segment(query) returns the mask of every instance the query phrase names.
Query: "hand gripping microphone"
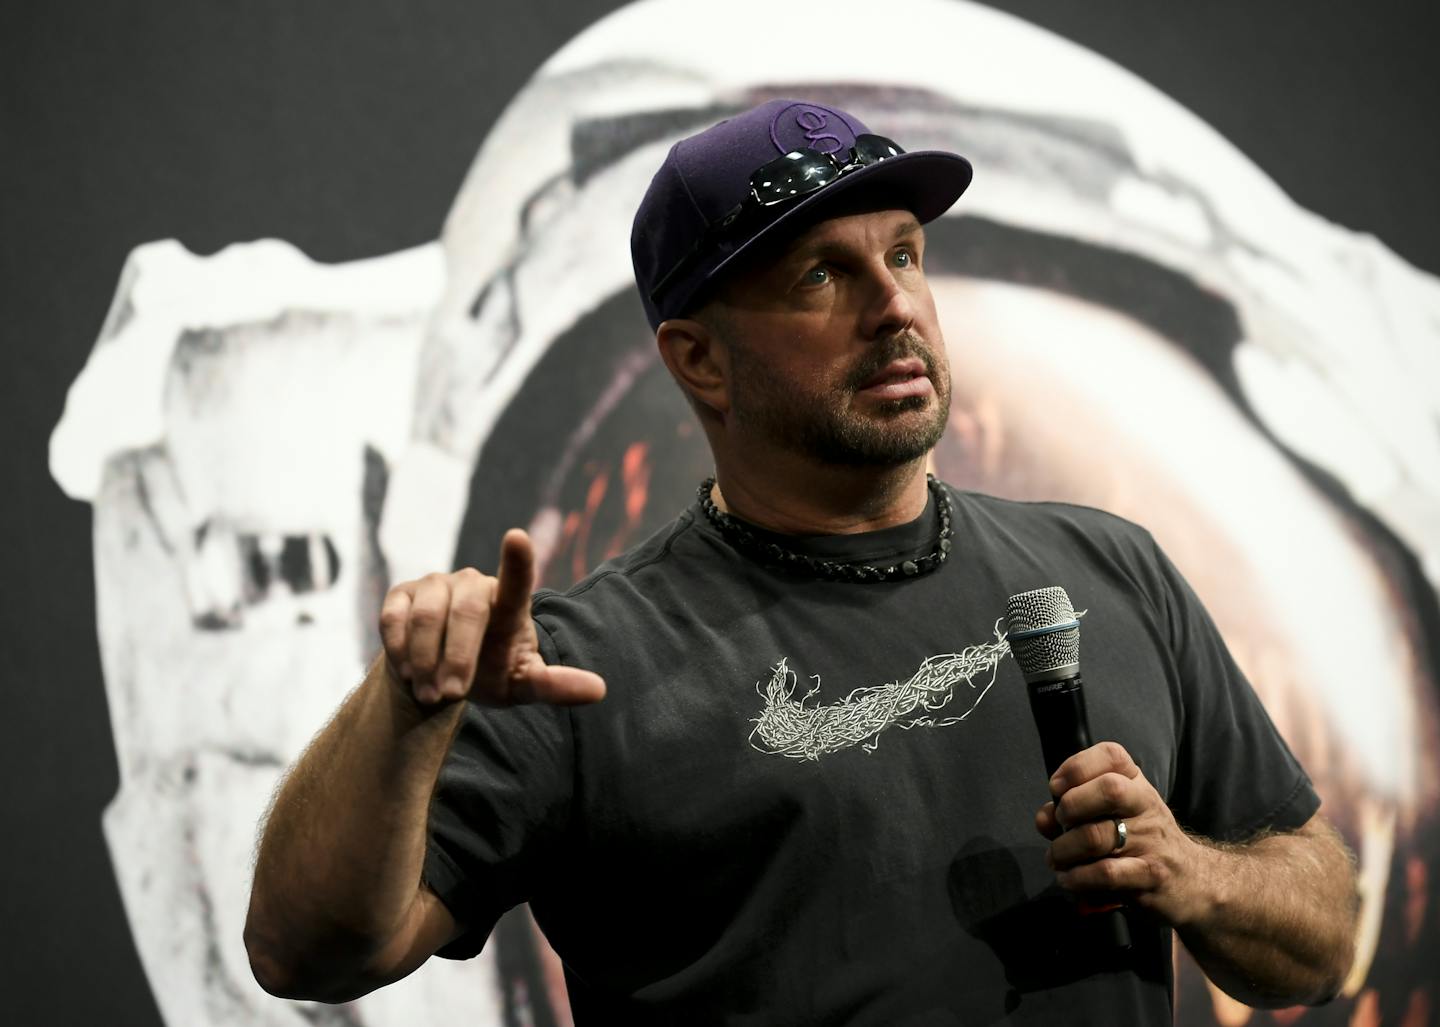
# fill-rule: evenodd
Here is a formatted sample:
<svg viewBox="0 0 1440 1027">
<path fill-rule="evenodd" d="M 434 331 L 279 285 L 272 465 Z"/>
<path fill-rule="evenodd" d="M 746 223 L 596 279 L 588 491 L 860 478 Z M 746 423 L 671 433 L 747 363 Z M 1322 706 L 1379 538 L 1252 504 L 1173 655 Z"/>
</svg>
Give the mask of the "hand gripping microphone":
<svg viewBox="0 0 1440 1027">
<path fill-rule="evenodd" d="M 1064 589 L 1054 586 L 1014 594 L 1006 601 L 1007 640 L 1028 686 L 1030 707 L 1037 727 L 1048 779 L 1070 755 L 1092 746 L 1079 666 L 1079 620 Z M 1119 905 L 1089 906 L 1081 901 L 1081 912 L 1106 914 L 1113 943 L 1122 948 L 1130 947 L 1129 927 Z"/>
</svg>

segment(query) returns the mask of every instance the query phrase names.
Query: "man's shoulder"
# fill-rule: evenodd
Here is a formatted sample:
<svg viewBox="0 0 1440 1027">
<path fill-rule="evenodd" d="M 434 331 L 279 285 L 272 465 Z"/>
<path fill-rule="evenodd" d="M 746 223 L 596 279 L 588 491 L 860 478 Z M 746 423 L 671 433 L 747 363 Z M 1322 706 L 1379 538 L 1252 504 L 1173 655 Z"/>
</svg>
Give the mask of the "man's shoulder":
<svg viewBox="0 0 1440 1027">
<path fill-rule="evenodd" d="M 1127 546 L 1139 545 L 1149 549 L 1153 544 L 1151 533 L 1143 526 L 1122 516 L 1096 507 L 1065 501 L 1041 499 L 1015 499 L 962 489 L 947 484 L 954 502 L 970 516 L 986 526 L 996 530 L 1013 532 L 1020 531 L 1053 534 L 1067 534 L 1080 533 L 1091 539 L 1110 539 Z"/>
<path fill-rule="evenodd" d="M 532 607 L 536 614 L 555 613 L 578 606 L 604 605 L 618 595 L 632 593 L 637 586 L 635 579 L 679 573 L 674 557 L 675 546 L 694 528 L 694 510 L 686 509 L 643 541 L 602 563 L 566 589 L 543 588 L 534 592 Z"/>
</svg>

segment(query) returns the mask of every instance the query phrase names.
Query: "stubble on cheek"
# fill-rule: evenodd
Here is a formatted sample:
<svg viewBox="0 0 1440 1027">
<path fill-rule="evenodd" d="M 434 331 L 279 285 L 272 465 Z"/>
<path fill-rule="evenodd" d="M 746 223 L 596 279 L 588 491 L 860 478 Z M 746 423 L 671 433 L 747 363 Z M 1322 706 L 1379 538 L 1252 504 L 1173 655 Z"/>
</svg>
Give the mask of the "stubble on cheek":
<svg viewBox="0 0 1440 1027">
<path fill-rule="evenodd" d="M 944 352 L 929 345 L 918 333 L 906 331 L 873 346 L 842 375 L 826 374 L 818 368 L 780 374 L 737 346 L 732 352 L 732 409 L 736 424 L 749 433 L 764 437 L 784 449 L 838 465 L 889 465 L 907 462 L 927 452 L 942 438 L 947 421 L 950 387 L 948 366 Z M 916 356 L 924 363 L 934 394 L 880 402 L 870 399 L 857 405 L 857 393 L 892 361 Z M 914 416 L 929 407 L 929 416 Z"/>
</svg>

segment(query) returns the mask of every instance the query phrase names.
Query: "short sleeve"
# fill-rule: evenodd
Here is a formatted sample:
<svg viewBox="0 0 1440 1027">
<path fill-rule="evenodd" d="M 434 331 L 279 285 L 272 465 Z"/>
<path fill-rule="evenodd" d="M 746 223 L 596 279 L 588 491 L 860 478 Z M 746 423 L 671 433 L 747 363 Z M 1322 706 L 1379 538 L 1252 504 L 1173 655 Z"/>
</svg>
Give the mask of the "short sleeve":
<svg viewBox="0 0 1440 1027">
<path fill-rule="evenodd" d="M 458 920 L 467 925 L 466 933 L 438 951 L 440 957 L 468 959 L 481 951 L 497 919 L 510 908 L 529 899 L 568 824 L 573 775 L 573 748 L 568 709 L 544 704 L 497 708 L 468 704 L 441 771 L 430 807 L 423 879 Z M 553 663 L 554 648 L 544 628 L 537 624 L 543 658 Z"/>
<path fill-rule="evenodd" d="M 1179 754 L 1169 802 L 1182 826 L 1215 841 L 1242 841 L 1266 829 L 1292 830 L 1304 825 L 1321 804 L 1311 782 L 1274 725 L 1247 678 L 1235 662 L 1216 626 L 1187 582 L 1159 548 L 1155 547 L 1171 641 L 1180 679 L 1183 708 Z"/>
</svg>

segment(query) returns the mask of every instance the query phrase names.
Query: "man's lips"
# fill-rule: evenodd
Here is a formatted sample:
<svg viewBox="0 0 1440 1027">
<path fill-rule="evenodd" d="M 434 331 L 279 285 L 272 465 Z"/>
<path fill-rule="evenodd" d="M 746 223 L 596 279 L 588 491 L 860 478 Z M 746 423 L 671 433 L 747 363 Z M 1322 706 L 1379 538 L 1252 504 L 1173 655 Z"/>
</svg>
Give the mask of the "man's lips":
<svg viewBox="0 0 1440 1027">
<path fill-rule="evenodd" d="M 926 373 L 927 369 L 924 361 L 915 356 L 892 361 L 860 386 L 859 392 L 881 399 L 896 399 L 925 394 L 931 391 L 933 387 Z"/>
<path fill-rule="evenodd" d="M 861 389 L 903 381 L 926 375 L 927 369 L 923 360 L 914 356 L 893 360 L 875 374 L 861 384 Z"/>
</svg>

